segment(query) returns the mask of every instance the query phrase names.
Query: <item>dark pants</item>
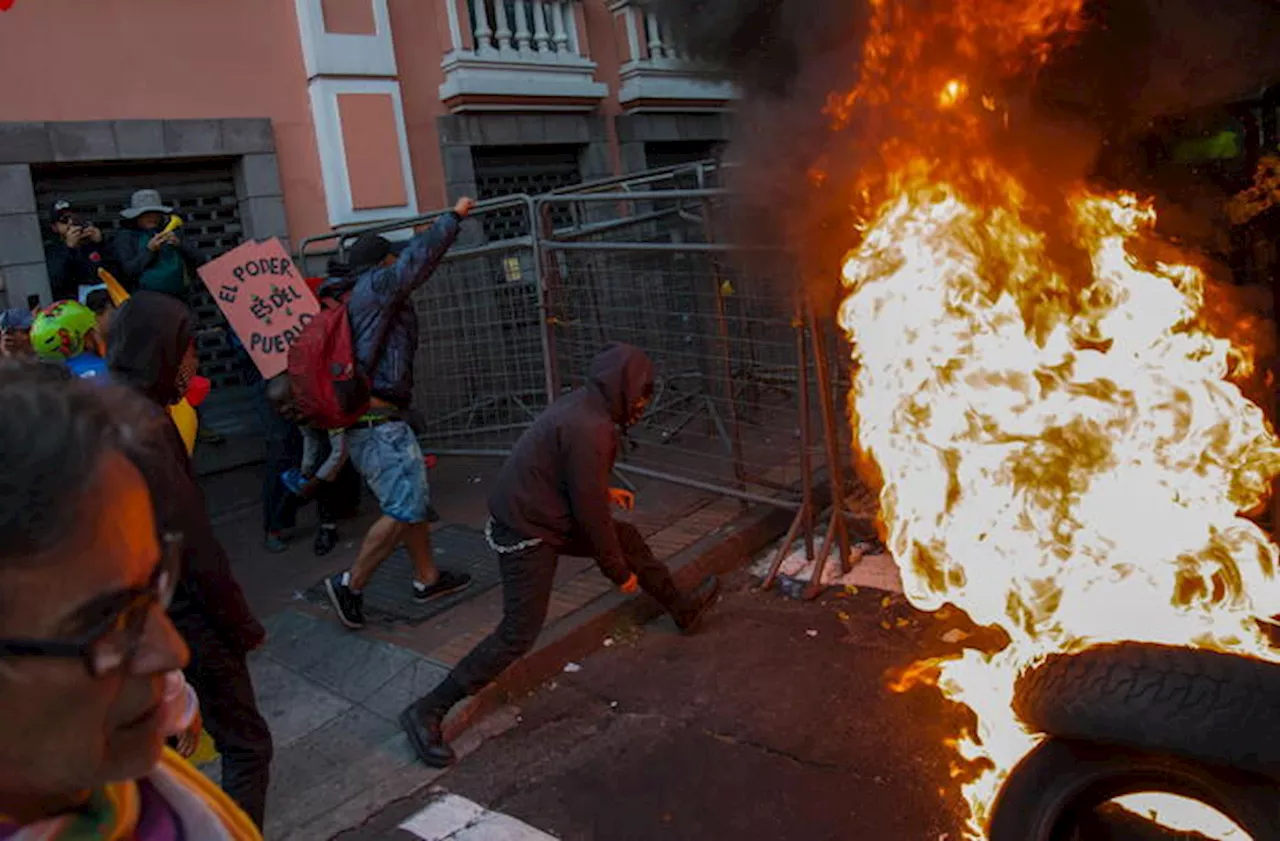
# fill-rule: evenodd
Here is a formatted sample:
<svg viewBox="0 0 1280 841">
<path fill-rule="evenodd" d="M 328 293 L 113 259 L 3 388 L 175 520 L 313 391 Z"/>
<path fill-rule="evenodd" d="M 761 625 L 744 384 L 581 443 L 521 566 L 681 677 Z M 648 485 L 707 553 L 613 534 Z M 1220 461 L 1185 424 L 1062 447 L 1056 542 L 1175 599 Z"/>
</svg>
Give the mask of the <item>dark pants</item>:
<svg viewBox="0 0 1280 841">
<path fill-rule="evenodd" d="M 185 673 L 199 700 L 205 729 L 209 732 L 222 758 L 222 788 L 259 827 L 263 827 L 273 747 L 270 731 L 258 708 L 245 655 L 229 645 L 213 630 L 193 622 L 180 622 L 179 626 L 191 652 L 191 659 Z"/>
<path fill-rule="evenodd" d="M 301 435 L 296 425 L 273 410 L 266 398 L 265 392 L 266 382 L 261 382 L 256 385 L 258 410 L 264 438 L 264 458 L 262 496 L 263 532 L 268 533 L 293 528 L 296 523 L 298 504 L 297 498 L 289 492 L 280 477 L 282 473 L 298 465 L 302 449 Z"/>
<path fill-rule="evenodd" d="M 532 648 L 545 622 L 559 556 L 591 557 L 591 552 L 583 546 L 573 545 L 557 550 L 545 545 L 517 555 L 502 555 L 499 559 L 503 591 L 503 616 L 499 626 L 453 669 L 451 677 L 470 694 L 474 694 L 498 677 L 502 672 Z M 670 612 L 679 606 L 681 596 L 666 566 L 657 559 L 637 529 L 629 523 L 616 522 L 615 527 L 627 561 L 643 589 Z M 507 543 L 508 539 L 494 531 L 498 543 Z"/>
<path fill-rule="evenodd" d="M 316 493 L 316 499 L 318 507 L 318 516 L 321 523 L 335 523 L 339 520 L 354 516 L 358 510 L 363 481 L 349 459 L 332 482 L 319 484 Z"/>
</svg>

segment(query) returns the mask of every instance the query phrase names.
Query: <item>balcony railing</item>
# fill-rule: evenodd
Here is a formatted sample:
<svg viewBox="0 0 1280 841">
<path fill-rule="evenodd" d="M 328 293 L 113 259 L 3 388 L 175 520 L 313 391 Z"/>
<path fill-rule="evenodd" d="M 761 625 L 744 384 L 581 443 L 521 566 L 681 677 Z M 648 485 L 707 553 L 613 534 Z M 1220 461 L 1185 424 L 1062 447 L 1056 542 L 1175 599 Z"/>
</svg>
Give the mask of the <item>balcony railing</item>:
<svg viewBox="0 0 1280 841">
<path fill-rule="evenodd" d="M 441 98 L 456 111 L 498 106 L 505 97 L 532 98 L 566 107 L 592 107 L 607 94 L 607 87 L 593 79 L 596 65 L 589 56 L 580 0 L 437 0 L 447 4 L 453 49 L 442 60 L 446 78 L 441 88 Z"/>
<path fill-rule="evenodd" d="M 645 11 L 628 0 L 614 0 L 610 7 L 617 18 L 621 19 L 627 42 L 624 46 L 624 61 L 620 69 L 620 103 L 628 109 L 676 107 L 683 111 L 703 105 L 708 108 L 722 108 L 728 101 L 739 99 L 739 92 L 733 84 L 700 67 L 691 59 L 669 27 L 653 14 Z"/>
<path fill-rule="evenodd" d="M 482 56 L 545 61 L 583 56 L 572 3 L 562 0 L 467 0 L 477 54 Z"/>
</svg>

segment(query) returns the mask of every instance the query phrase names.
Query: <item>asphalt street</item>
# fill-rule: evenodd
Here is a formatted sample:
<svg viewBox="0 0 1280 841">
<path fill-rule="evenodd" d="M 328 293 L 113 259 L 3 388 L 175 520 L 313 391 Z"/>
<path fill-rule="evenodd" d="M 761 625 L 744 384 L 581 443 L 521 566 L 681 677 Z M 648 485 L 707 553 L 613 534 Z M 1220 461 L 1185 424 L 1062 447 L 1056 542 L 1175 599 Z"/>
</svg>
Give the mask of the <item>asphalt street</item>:
<svg viewBox="0 0 1280 841">
<path fill-rule="evenodd" d="M 949 780 L 950 755 L 942 742 L 961 720 L 931 689 L 896 695 L 887 688 L 891 672 L 943 647 L 944 622 L 914 612 L 899 599 L 869 588 L 807 604 L 752 590 L 750 578 L 741 574 L 730 580 L 724 597 L 701 634 L 685 639 L 665 620 L 628 632 L 523 702 L 520 724 L 469 756 L 429 790 L 389 806 L 363 826 L 338 837 L 347 840 L 423 837 L 396 828 L 446 792 L 508 817 L 529 830 L 571 841 L 628 841 L 732 839 L 743 841 L 936 841 L 959 838 L 961 808 Z"/>
</svg>

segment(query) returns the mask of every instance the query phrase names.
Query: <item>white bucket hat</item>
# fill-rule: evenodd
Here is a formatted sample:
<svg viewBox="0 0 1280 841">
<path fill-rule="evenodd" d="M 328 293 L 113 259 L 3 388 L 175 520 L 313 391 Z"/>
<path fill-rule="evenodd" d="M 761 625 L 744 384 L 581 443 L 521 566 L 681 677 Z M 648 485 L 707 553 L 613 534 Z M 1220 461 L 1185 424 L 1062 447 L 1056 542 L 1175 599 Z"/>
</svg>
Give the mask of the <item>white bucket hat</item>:
<svg viewBox="0 0 1280 841">
<path fill-rule="evenodd" d="M 147 212 L 172 213 L 173 208 L 162 203 L 160 193 L 152 189 L 143 189 L 132 193 L 130 207 L 122 210 L 120 215 L 126 219 L 132 220 Z"/>
</svg>

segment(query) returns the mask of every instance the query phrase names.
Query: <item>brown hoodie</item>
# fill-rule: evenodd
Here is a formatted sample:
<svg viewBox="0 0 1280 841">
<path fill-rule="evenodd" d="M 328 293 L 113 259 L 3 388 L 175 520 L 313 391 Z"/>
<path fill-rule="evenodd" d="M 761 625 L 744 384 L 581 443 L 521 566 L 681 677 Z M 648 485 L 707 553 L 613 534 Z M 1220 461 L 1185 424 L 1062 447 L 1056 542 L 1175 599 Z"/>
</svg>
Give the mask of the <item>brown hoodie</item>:
<svg viewBox="0 0 1280 841">
<path fill-rule="evenodd" d="M 621 343 L 611 345 L 593 359 L 588 384 L 555 402 L 524 432 L 500 472 L 488 503 L 495 521 L 525 538 L 540 538 L 555 549 L 584 540 L 590 546 L 603 573 L 618 585 L 624 583 L 631 574 L 614 528 L 608 491 L 610 474 L 616 459 L 621 428 L 627 424 L 630 405 L 653 389 L 654 369 L 646 354 L 634 347 Z"/>
</svg>

